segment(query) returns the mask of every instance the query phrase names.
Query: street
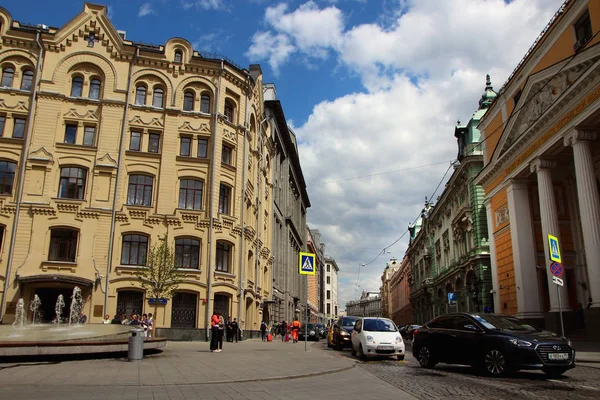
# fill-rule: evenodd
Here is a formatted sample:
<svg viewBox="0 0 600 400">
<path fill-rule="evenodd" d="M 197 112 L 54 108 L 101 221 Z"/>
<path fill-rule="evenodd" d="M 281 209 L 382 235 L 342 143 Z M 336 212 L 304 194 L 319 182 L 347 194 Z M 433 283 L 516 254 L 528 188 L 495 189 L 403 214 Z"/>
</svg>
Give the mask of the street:
<svg viewBox="0 0 600 400">
<path fill-rule="evenodd" d="M 459 398 L 482 399 L 495 399 L 499 398 L 524 399 L 534 398 L 545 399 L 598 399 L 600 395 L 600 368 L 579 366 L 568 372 L 559 379 L 547 379 L 543 372 L 531 371 L 522 371 L 510 376 L 502 378 L 490 378 L 470 367 L 453 365 L 439 364 L 432 370 L 428 370 L 421 367 L 411 353 L 410 346 L 404 362 L 389 358 L 385 358 L 357 362 L 358 367 L 384 381 L 419 399 L 445 399 Z M 341 352 L 326 349 L 340 357 L 354 358 L 347 349 Z"/>
</svg>

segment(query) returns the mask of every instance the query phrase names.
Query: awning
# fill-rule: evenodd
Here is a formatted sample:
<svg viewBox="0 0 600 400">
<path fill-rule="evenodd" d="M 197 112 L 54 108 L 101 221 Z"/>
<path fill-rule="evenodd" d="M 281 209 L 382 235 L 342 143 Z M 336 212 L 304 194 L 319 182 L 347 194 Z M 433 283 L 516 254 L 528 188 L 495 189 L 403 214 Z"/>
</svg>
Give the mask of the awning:
<svg viewBox="0 0 600 400">
<path fill-rule="evenodd" d="M 69 275 L 53 274 L 40 274 L 40 275 L 18 276 L 19 283 L 26 283 L 49 282 L 55 282 L 68 283 L 77 285 L 81 286 L 92 287 L 94 283 L 93 281 L 85 278 L 74 276 Z"/>
</svg>

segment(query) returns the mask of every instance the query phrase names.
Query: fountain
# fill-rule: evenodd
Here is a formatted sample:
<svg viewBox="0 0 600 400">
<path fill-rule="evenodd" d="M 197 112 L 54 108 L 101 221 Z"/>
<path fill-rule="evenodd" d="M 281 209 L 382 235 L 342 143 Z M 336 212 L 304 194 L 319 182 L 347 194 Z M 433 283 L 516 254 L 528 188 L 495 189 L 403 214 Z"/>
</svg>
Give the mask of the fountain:
<svg viewBox="0 0 600 400">
<path fill-rule="evenodd" d="M 35 293 L 34 298 L 30 303 L 30 307 L 29 305 L 30 311 L 34 312 L 33 313 L 32 320 L 32 324 L 36 324 L 36 323 L 40 322 L 39 319 L 38 310 L 41 304 L 41 300 L 40 300 L 38 295 L 36 294 Z"/>
<path fill-rule="evenodd" d="M 83 306 L 83 300 L 81 290 L 78 286 L 74 286 L 71 302 L 69 318 L 69 328 L 73 324 L 78 324 L 80 320 L 81 313 Z"/>
<path fill-rule="evenodd" d="M 26 317 L 24 309 L 24 301 L 21 297 L 18 301 L 16 308 L 15 315 L 15 320 L 13 323 L 13 327 L 17 328 L 18 329 L 22 329 L 24 328 L 24 324 Z"/>
<path fill-rule="evenodd" d="M 55 321 L 56 321 L 57 326 L 60 326 L 61 321 L 62 317 L 62 312 L 65 305 L 64 299 L 62 294 L 59 294 L 58 298 L 57 299 L 55 307 L 56 317 Z"/>
</svg>

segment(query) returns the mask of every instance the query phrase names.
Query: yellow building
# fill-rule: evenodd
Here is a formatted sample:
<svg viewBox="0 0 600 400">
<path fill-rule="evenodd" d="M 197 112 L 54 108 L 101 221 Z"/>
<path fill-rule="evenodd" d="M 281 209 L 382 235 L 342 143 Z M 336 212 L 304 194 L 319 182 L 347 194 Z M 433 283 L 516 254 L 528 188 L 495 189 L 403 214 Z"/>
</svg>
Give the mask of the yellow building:
<svg viewBox="0 0 600 400">
<path fill-rule="evenodd" d="M 477 180 L 484 187 L 492 258 L 494 306 L 496 312 L 512 314 L 559 332 L 559 309 L 563 309 L 566 334 L 598 335 L 600 330 L 600 146 L 598 131 L 600 123 L 600 49 L 598 34 L 600 30 L 600 0 L 574 0 L 563 4 L 504 85 L 480 123 L 485 165 Z M 553 283 L 548 234 L 558 237 L 561 249 L 563 287 Z"/>
<path fill-rule="evenodd" d="M 8 11 L 0 7 L 0 67 L 3 75 L 0 90 L 0 278 L 2 285 L 2 323 L 10 323 L 14 318 L 16 300 L 23 297 L 26 305 L 37 293 L 41 300 L 45 320 L 54 318 L 54 304 L 59 293 L 69 298 L 75 285 L 81 286 L 90 323 L 99 323 L 105 314 L 153 312 L 135 277 L 136 270 L 145 263 L 146 251 L 166 234 L 184 278 L 175 296 L 159 307 L 155 323 L 163 336 L 201 338 L 214 308 L 239 321 L 246 332 L 258 331 L 261 319 L 268 320 L 268 309 L 263 301 L 271 296 L 272 241 L 271 160 L 274 151 L 263 107 L 262 72 L 257 64 L 245 70 L 224 59 L 207 58 L 193 49 L 188 41 L 176 37 L 157 47 L 126 39 L 126 33 L 116 30 L 107 17 L 105 7 L 86 3 L 82 12 L 61 28 L 25 25 L 13 20 Z"/>
</svg>

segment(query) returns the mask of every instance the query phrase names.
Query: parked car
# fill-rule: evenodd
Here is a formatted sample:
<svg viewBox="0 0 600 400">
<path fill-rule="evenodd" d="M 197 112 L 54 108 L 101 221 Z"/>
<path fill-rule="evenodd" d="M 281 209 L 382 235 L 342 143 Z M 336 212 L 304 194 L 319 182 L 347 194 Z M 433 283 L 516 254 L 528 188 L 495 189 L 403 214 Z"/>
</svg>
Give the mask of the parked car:
<svg viewBox="0 0 600 400">
<path fill-rule="evenodd" d="M 316 326 L 317 331 L 319 335 L 319 337 L 324 339 L 327 338 L 327 329 L 323 324 L 317 323 Z"/>
<path fill-rule="evenodd" d="M 409 341 L 413 340 L 413 337 L 414 331 L 420 328 L 420 325 L 412 324 L 408 324 L 410 325 L 405 325 L 398 329 L 401 335 L 405 341 Z"/>
<path fill-rule="evenodd" d="M 298 335 L 299 340 L 304 340 L 305 335 L 305 331 L 307 334 L 307 340 L 319 341 L 319 336 L 318 331 L 314 323 L 309 323 L 305 325 L 301 325 Z"/>
<path fill-rule="evenodd" d="M 399 360 L 403 360 L 405 356 L 405 346 L 402 337 L 393 321 L 387 318 L 365 317 L 359 319 L 355 324 L 351 336 L 352 354 L 361 358 L 386 355 L 391 356 L 396 356 Z"/>
<path fill-rule="evenodd" d="M 334 326 L 332 338 L 333 342 L 333 345 L 336 350 L 341 350 L 346 347 L 351 347 L 351 333 L 353 329 L 355 322 L 360 318 L 353 316 L 347 316 L 343 317 L 340 317 L 337 322 Z"/>
<path fill-rule="evenodd" d="M 492 376 L 500 376 L 512 370 L 531 369 L 540 369 L 550 376 L 558 376 L 575 366 L 575 352 L 571 345 L 570 341 L 553 333 L 539 329 L 515 317 L 496 314 L 453 313 L 438 317 L 422 326 L 415 334 L 412 348 L 413 354 L 423 368 L 433 368 L 438 362 L 454 364 L 463 364 L 481 368 Z"/>
</svg>

